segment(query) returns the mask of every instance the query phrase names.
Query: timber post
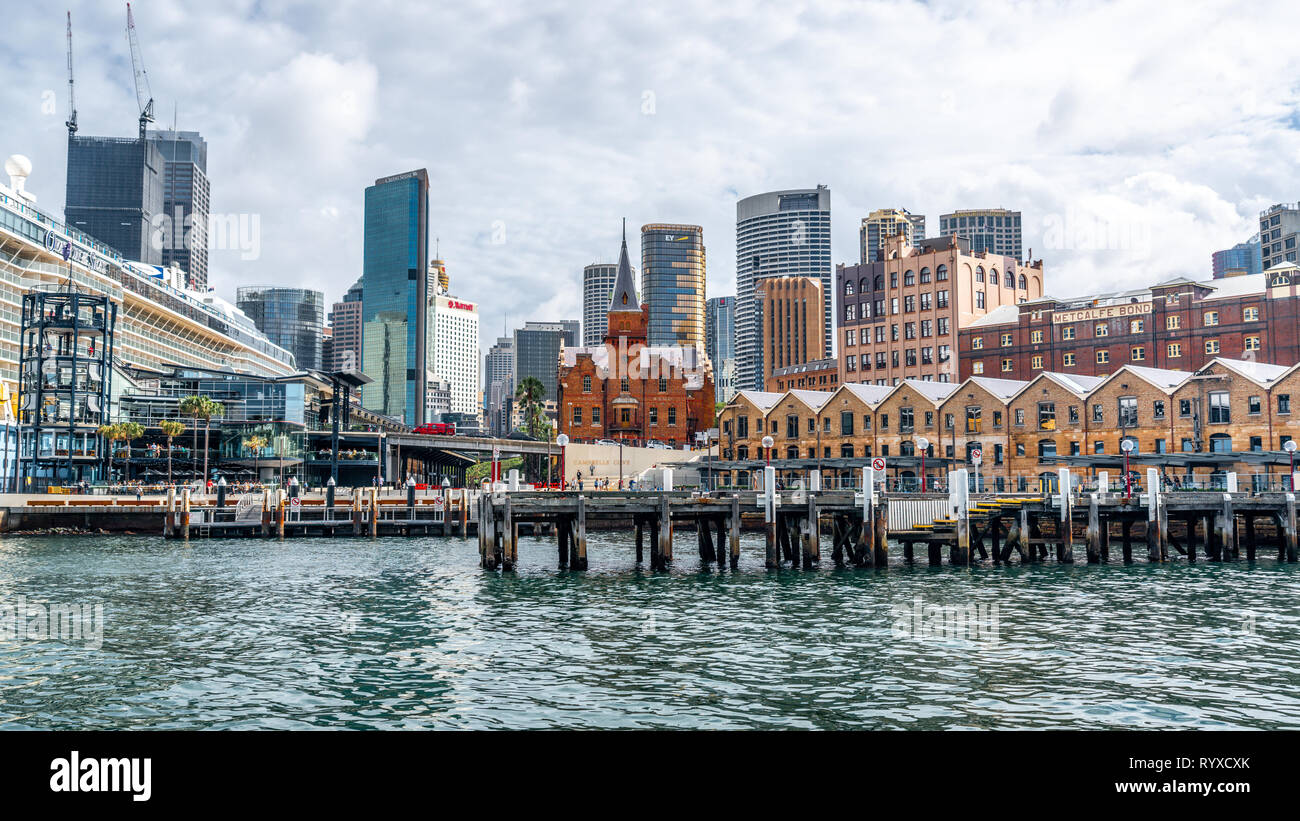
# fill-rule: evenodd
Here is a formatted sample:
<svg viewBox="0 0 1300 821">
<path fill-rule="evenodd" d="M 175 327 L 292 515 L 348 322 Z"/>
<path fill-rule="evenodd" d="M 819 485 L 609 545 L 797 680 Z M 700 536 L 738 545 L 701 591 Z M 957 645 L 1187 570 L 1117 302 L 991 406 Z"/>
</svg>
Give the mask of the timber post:
<svg viewBox="0 0 1300 821">
<path fill-rule="evenodd" d="M 729 532 L 730 564 L 731 569 L 737 569 L 740 556 L 740 541 L 741 519 L 739 494 L 733 494 L 731 500 L 731 513 L 727 523 Z"/>
<path fill-rule="evenodd" d="M 586 498 L 580 494 L 577 498 L 576 531 L 574 541 L 574 550 L 573 561 L 571 561 L 572 569 L 577 570 L 588 570 L 586 515 Z"/>
</svg>

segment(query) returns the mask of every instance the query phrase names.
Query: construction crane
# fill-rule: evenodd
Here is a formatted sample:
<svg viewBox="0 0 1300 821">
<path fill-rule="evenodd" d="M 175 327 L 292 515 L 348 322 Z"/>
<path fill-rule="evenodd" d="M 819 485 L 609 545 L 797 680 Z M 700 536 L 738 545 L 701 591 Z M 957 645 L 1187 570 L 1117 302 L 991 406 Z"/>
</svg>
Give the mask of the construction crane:
<svg viewBox="0 0 1300 821">
<path fill-rule="evenodd" d="M 69 118 L 65 123 L 71 136 L 77 132 L 77 117 L 75 105 L 75 96 L 73 70 L 72 31 L 70 9 L 67 13 L 67 61 L 69 96 Z"/>
<path fill-rule="evenodd" d="M 154 122 L 153 108 L 154 102 L 149 84 L 147 72 L 144 66 L 130 3 L 127 3 L 127 33 L 130 49 L 134 75 L 135 92 L 140 113 L 139 117 L 140 139 L 145 140 L 148 124 Z"/>
</svg>

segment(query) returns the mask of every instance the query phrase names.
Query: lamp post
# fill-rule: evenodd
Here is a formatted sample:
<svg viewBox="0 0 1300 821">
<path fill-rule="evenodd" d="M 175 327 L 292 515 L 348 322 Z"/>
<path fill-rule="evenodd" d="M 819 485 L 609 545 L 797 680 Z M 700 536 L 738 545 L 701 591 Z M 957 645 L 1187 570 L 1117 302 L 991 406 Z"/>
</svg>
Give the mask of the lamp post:
<svg viewBox="0 0 1300 821">
<path fill-rule="evenodd" d="M 930 443 L 926 437 L 921 436 L 916 438 L 916 444 L 921 453 L 920 472 L 920 492 L 924 493 L 926 481 L 925 462 L 926 452 Z"/>
<path fill-rule="evenodd" d="M 566 486 L 565 459 L 565 451 L 566 447 L 569 442 L 569 438 L 567 434 L 561 433 L 556 438 L 556 442 L 561 451 L 560 456 L 560 483 L 562 492 Z"/>
<path fill-rule="evenodd" d="M 771 450 L 774 444 L 774 439 L 770 435 L 766 435 L 761 439 L 761 444 L 765 451 L 765 467 L 770 467 L 771 455 Z M 766 478 L 766 471 L 764 475 Z"/>
<path fill-rule="evenodd" d="M 1295 453 L 1297 449 L 1297 443 L 1293 440 L 1289 440 L 1283 444 L 1283 449 L 1289 454 L 1290 460 L 1290 468 L 1287 486 L 1294 493 L 1295 457 Z"/>
<path fill-rule="evenodd" d="M 622 492 L 624 483 L 623 464 L 623 443 L 624 441 L 621 435 L 618 441 L 619 445 L 619 482 L 618 489 Z"/>
<path fill-rule="evenodd" d="M 382 472 L 383 460 L 383 443 L 385 436 L 385 432 L 381 430 L 377 435 L 377 455 L 376 488 L 381 487 L 383 482 Z"/>
<path fill-rule="evenodd" d="M 1131 451 L 1135 448 L 1132 439 L 1124 438 L 1121 443 L 1121 449 L 1124 453 L 1125 465 L 1126 504 L 1131 503 L 1131 476 L 1129 468 L 1129 460 Z"/>
</svg>

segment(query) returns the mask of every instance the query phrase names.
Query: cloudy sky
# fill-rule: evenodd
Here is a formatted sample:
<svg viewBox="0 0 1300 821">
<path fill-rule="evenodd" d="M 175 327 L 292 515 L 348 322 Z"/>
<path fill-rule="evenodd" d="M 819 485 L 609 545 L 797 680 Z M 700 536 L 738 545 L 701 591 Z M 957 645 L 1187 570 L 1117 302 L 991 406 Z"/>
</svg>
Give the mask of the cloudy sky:
<svg viewBox="0 0 1300 821">
<path fill-rule="evenodd" d="M 260 222 L 260 254 L 214 250 L 212 282 L 227 297 L 241 284 L 292 284 L 322 289 L 332 303 L 361 274 L 363 189 L 381 176 L 425 166 L 432 181 L 431 236 L 437 236 L 457 295 L 481 303 L 484 343 L 528 319 L 578 318 L 582 266 L 616 258 L 621 218 L 703 224 L 710 296 L 734 294 L 735 201 L 762 190 L 830 185 L 835 261 L 856 263 L 858 220 L 874 208 L 899 205 L 927 215 L 936 234 L 939 214 L 959 208 L 1008 207 L 1024 211 L 1025 245 L 1045 261 L 1049 294 L 1067 296 L 1186 275 L 1208 279 L 1211 252 L 1250 237 L 1261 208 L 1300 198 L 1300 74 L 1293 0 L 1272 2 L 878 3 L 753 2 L 605 3 L 224 0 L 220 3 L 141 0 L 132 4 L 161 124 L 201 131 L 208 141 L 213 213 L 254 215 Z M 29 185 L 46 208 L 62 214 L 67 110 L 64 7 L 31 3 L 8 9 L 0 100 L 0 154 L 25 153 L 35 162 Z M 132 136 L 137 116 L 122 2 L 72 2 L 80 133 Z"/>
</svg>

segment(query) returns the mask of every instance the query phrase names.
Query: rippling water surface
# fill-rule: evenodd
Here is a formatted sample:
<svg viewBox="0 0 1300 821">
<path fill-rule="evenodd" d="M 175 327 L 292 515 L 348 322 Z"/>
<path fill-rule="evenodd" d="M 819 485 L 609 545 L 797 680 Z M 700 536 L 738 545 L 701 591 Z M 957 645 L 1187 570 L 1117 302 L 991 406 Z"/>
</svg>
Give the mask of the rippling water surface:
<svg viewBox="0 0 1300 821">
<path fill-rule="evenodd" d="M 627 534 L 592 534 L 587 573 L 557 571 L 554 543 L 524 538 L 516 574 L 488 573 L 477 567 L 477 542 L 428 538 L 364 540 L 196 541 L 189 546 L 147 537 L 15 537 L 0 539 L 0 607 L 19 600 L 103 605 L 105 624 L 103 646 L 0 638 L 0 727 L 13 728 L 1102 728 L 1298 728 L 1300 720 L 1300 567 L 1262 558 L 1258 563 L 1013 567 L 958 570 L 895 565 L 885 571 L 764 571 L 761 541 L 746 537 L 740 571 L 701 570 L 691 534 L 679 534 L 673 570 L 657 574 L 637 569 Z M 964 624 L 953 615 L 975 610 Z"/>
</svg>

